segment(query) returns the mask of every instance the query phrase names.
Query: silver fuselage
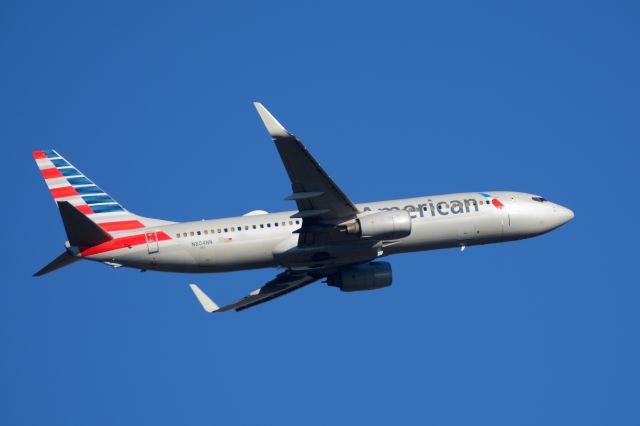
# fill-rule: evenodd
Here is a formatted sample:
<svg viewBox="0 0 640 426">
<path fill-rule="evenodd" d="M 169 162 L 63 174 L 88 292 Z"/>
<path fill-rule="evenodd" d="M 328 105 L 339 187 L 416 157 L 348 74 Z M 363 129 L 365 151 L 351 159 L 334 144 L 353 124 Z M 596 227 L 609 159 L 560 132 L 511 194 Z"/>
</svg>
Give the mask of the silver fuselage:
<svg viewBox="0 0 640 426">
<path fill-rule="evenodd" d="M 477 245 L 524 239 L 549 232 L 572 219 L 574 214 L 568 209 L 548 201 L 535 201 L 531 193 L 491 192 L 492 198 L 487 198 L 480 193 L 461 193 L 356 204 L 358 210 L 365 214 L 392 209 L 408 210 L 413 220 L 410 236 L 395 241 L 376 241 L 364 239 L 350 244 L 317 245 L 310 248 L 298 248 L 298 234 L 293 232 L 301 227 L 302 220 L 291 218 L 297 211 L 291 211 L 179 223 L 168 222 L 156 227 L 118 233 L 116 237 L 124 240 L 135 234 L 144 233 L 151 236 L 146 244 L 132 245 L 83 256 L 88 259 L 120 266 L 162 271 L 198 273 L 209 273 L 271 267 L 294 268 L 314 268 L 314 255 L 321 252 L 337 262 L 332 266 L 366 261 L 380 257 L 400 253 Z M 499 199 L 498 206 L 492 203 L 494 198 Z M 160 233 L 168 238 L 158 240 Z M 322 266 L 327 266 L 327 259 Z"/>
</svg>

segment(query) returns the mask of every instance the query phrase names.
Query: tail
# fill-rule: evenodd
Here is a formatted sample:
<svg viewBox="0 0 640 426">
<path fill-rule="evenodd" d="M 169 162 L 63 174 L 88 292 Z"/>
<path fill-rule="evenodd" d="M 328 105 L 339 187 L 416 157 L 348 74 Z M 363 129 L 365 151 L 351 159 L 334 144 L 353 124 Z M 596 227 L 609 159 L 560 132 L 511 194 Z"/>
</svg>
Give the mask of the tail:
<svg viewBox="0 0 640 426">
<path fill-rule="evenodd" d="M 73 249 L 91 247 L 109 240 L 113 238 L 112 234 L 127 233 L 125 232 L 172 223 L 167 221 L 142 217 L 130 212 L 76 168 L 68 162 L 57 152 L 53 150 L 40 150 L 32 153 L 50 192 L 59 209 L 68 238 L 67 251 L 41 270 L 37 272 L 36 277 L 72 263 L 79 259 Z"/>
<path fill-rule="evenodd" d="M 66 201 L 98 225 L 108 233 L 137 229 L 171 223 L 166 221 L 138 216 L 130 212 L 75 167 L 68 162 L 56 150 L 42 150 L 33 152 L 33 156 L 56 203 Z"/>
</svg>

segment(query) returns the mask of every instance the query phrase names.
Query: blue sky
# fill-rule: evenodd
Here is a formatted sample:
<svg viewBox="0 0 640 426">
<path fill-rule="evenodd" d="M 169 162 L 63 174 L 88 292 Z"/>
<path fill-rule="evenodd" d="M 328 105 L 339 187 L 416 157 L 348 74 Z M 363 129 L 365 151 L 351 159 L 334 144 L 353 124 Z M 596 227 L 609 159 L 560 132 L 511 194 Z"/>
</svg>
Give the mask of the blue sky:
<svg viewBox="0 0 640 426">
<path fill-rule="evenodd" d="M 566 425 L 638 425 L 640 292 L 637 275 L 637 187 L 640 13 L 636 2 L 281 2 L 111 2 L 105 3 L 4 1 L 0 7 L 0 115 L 0 135 L 4 154 L 3 277 L 0 287 L 0 423 L 9 425 L 250 424 L 305 424 Z M 376 292 L 345 294 L 320 283 L 263 306 L 237 314 L 206 316 L 187 288 L 194 281 L 222 303 L 235 300 L 274 277 L 274 270 L 195 276 L 111 269 L 94 263 L 80 263 L 35 280 L 31 274 L 61 252 L 65 236 L 55 208 L 30 156 L 33 149 L 55 148 L 134 213 L 178 221 L 239 215 L 253 209 L 286 210 L 289 182 L 275 150 L 250 102 L 260 100 L 296 134 L 355 202 L 462 191 L 515 190 L 538 193 L 576 211 L 573 223 L 537 239 L 499 245 L 392 257 L 394 286 Z"/>
</svg>

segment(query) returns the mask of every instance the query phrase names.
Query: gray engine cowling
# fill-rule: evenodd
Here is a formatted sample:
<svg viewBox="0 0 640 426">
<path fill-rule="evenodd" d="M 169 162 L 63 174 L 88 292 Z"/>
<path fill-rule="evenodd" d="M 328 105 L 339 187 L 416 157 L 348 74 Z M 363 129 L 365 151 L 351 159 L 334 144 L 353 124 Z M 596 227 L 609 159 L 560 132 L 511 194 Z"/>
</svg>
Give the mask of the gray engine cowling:
<svg viewBox="0 0 640 426">
<path fill-rule="evenodd" d="M 329 286 L 339 287 L 341 291 L 349 292 L 356 291 L 372 290 L 387 287 L 392 284 L 392 273 L 390 264 L 386 262 L 371 262 L 367 264 L 344 267 L 336 273 L 327 277 L 327 282 Z"/>
<path fill-rule="evenodd" d="M 412 221 L 409 212 L 405 210 L 391 210 L 365 215 L 358 218 L 353 222 L 347 225 L 346 229 L 349 234 L 378 239 L 398 239 L 408 236 L 411 232 Z"/>
</svg>

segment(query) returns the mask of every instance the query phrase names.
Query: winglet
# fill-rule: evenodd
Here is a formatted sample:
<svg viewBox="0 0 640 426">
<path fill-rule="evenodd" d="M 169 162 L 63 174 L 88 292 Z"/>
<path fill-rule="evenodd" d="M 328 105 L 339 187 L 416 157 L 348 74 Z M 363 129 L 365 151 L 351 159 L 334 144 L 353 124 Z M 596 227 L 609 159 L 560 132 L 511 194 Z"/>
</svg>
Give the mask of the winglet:
<svg viewBox="0 0 640 426">
<path fill-rule="evenodd" d="M 289 137 L 290 133 L 276 120 L 273 116 L 262 104 L 258 102 L 254 102 L 254 105 L 268 131 L 273 138 L 278 137 Z"/>
<path fill-rule="evenodd" d="M 219 310 L 218 305 L 213 302 L 198 286 L 194 284 L 189 284 L 196 297 L 206 312 L 211 313 Z"/>
</svg>

